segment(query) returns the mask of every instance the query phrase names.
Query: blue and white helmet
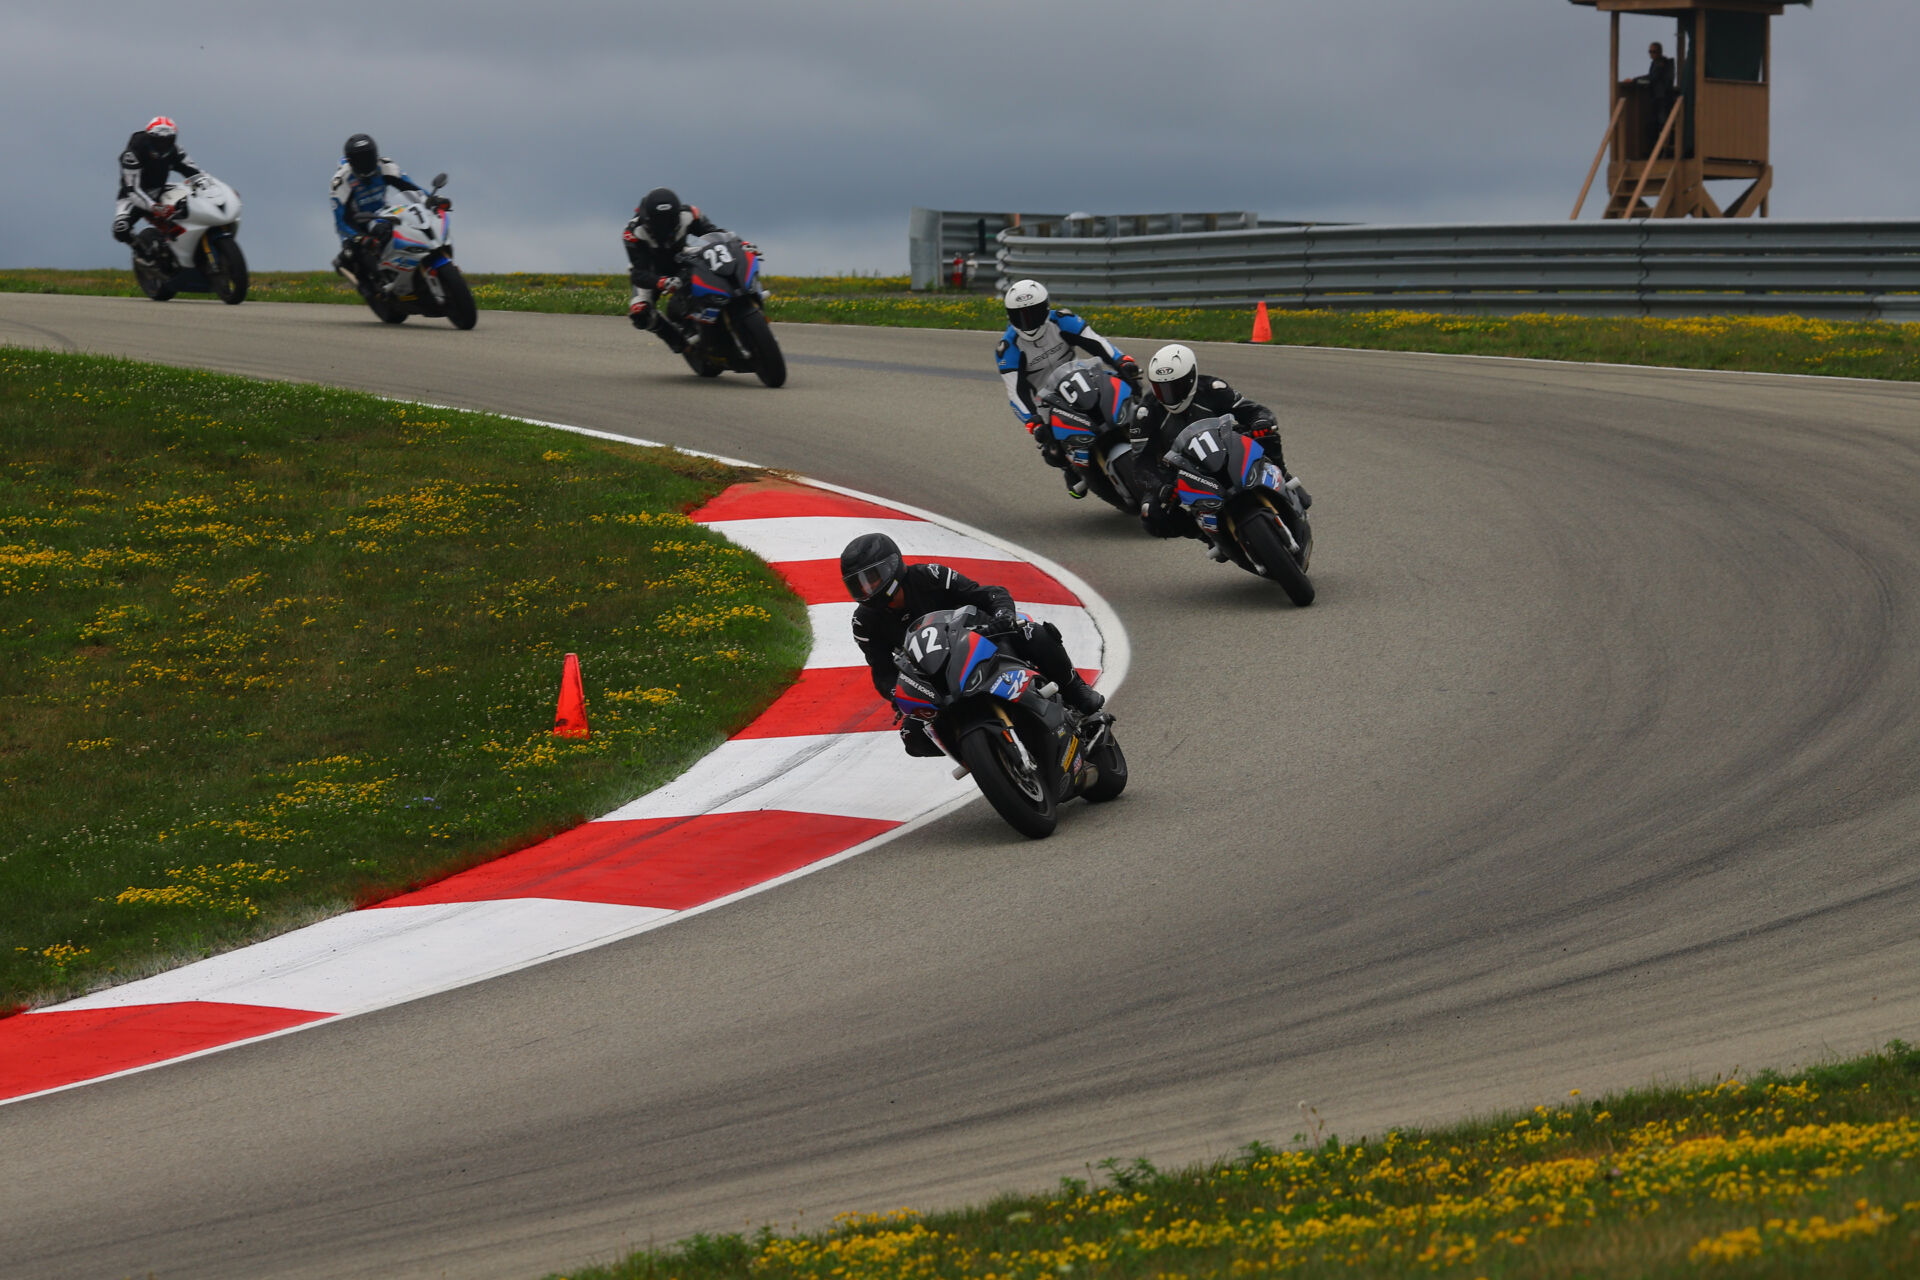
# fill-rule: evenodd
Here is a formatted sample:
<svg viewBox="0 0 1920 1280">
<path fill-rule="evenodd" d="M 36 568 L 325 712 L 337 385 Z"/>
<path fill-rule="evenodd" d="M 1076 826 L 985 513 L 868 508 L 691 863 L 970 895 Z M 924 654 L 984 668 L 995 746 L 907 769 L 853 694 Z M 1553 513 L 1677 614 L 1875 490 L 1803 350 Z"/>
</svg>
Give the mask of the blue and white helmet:
<svg viewBox="0 0 1920 1280">
<path fill-rule="evenodd" d="M 1019 333 L 1030 339 L 1037 336 L 1046 322 L 1050 313 L 1049 295 L 1045 287 L 1035 280 L 1027 279 L 1015 282 L 1008 290 L 1004 300 L 1009 322 Z"/>
</svg>

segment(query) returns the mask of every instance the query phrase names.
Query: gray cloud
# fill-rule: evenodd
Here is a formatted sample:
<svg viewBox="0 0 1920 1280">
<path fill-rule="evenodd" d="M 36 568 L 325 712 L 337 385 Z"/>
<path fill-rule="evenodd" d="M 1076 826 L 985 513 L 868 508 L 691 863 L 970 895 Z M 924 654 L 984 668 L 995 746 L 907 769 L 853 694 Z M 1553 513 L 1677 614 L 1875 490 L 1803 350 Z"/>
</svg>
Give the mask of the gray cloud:
<svg viewBox="0 0 1920 1280">
<path fill-rule="evenodd" d="M 173 3 L 158 22 L 151 6 L 112 1 L 13 10 L 0 60 L 7 169 L 48 195 L 8 214 L 0 264 L 89 267 L 122 259 L 107 235 L 116 154 L 126 135 L 156 111 L 176 116 L 195 159 L 240 187 L 248 206 L 242 240 L 261 268 L 318 267 L 333 252 L 324 189 L 346 133 L 366 129 L 417 178 L 449 170 L 460 254 L 471 270 L 621 270 L 617 229 L 641 191 L 663 182 L 770 250 L 775 271 L 903 270 L 909 206 L 1117 210 L 1254 208 L 1267 215 L 1385 222 L 1564 218 L 1604 122 L 1606 19 L 1562 0 L 1351 0 L 1336 3 L 979 3 L 946 7 L 831 0 L 805 6 L 715 2 L 675 7 L 591 0 L 542 7 L 473 0 L 303 6 Z M 1920 192 L 1901 85 L 1914 25 L 1911 0 L 1843 0 L 1776 19 L 1775 217 L 1910 216 Z M 1628 48 L 1660 24 L 1633 19 Z"/>
</svg>

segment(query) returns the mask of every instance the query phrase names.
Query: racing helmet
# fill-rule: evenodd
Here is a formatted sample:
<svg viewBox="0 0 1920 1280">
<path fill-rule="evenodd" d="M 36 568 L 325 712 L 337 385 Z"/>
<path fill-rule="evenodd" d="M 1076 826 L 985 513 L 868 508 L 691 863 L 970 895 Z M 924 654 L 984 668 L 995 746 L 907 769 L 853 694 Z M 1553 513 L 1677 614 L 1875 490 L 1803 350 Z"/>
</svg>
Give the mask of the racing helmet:
<svg viewBox="0 0 1920 1280">
<path fill-rule="evenodd" d="M 364 177 L 372 174 L 378 166 L 379 150 L 375 140 L 365 133 L 356 133 L 347 139 L 343 149 L 344 159 L 354 173 Z"/>
<path fill-rule="evenodd" d="M 858 536 L 848 543 L 841 555 L 840 565 L 843 581 L 852 599 L 860 604 L 877 604 L 890 597 L 900 585 L 905 569 L 903 558 L 895 542 L 885 534 L 867 533 Z"/>
<path fill-rule="evenodd" d="M 1189 347 L 1176 343 L 1162 347 L 1149 361 L 1148 376 L 1154 395 L 1168 412 L 1180 412 L 1190 405 L 1197 389 L 1198 370 L 1196 357 Z"/>
<path fill-rule="evenodd" d="M 142 131 L 148 138 L 154 153 L 160 156 L 169 156 L 177 150 L 177 127 L 170 117 L 156 116 L 147 123 Z"/>
<path fill-rule="evenodd" d="M 1007 291 L 1004 302 L 1009 322 L 1017 331 L 1030 339 L 1037 336 L 1050 314 L 1049 294 L 1045 287 L 1035 280 L 1026 279 L 1015 282 Z"/>
<path fill-rule="evenodd" d="M 664 246 L 672 243 L 679 229 L 679 220 L 684 207 L 676 192 L 669 188 L 659 187 L 648 192 L 636 209 L 655 244 Z"/>
</svg>

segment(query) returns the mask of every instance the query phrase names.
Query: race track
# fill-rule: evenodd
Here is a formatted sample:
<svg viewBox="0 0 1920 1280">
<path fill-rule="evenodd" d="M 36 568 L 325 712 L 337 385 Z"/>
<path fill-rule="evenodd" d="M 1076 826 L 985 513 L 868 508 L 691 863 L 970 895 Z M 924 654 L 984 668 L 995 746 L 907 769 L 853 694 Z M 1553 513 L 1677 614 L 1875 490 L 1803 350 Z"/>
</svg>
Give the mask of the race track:
<svg viewBox="0 0 1920 1280">
<path fill-rule="evenodd" d="M 1110 1155 L 1174 1163 L 1300 1132 L 1303 1100 L 1341 1136 L 1662 1079 L 1795 1063 L 1920 1032 L 1920 387 L 1347 352 L 1202 346 L 1202 364 L 1281 408 L 1288 458 L 1315 493 L 1317 605 L 1296 611 L 1272 587 L 1064 494 L 1005 411 L 985 334 L 782 326 L 792 383 L 700 382 L 618 320 L 486 312 L 471 334 L 431 321 L 386 329 L 360 308 L 0 296 L 0 339 L 330 383 L 619 431 L 764 462 L 949 514 L 1061 561 L 1115 605 L 1132 639 L 1132 671 L 1116 703 L 1133 779 L 1119 804 L 1072 810 L 1053 840 L 1020 841 L 982 803 L 828 871 L 629 942 L 290 1037 L 0 1109 L 0 1249 L 9 1276 L 534 1276 L 700 1230 L 823 1225 L 835 1211 L 941 1206 L 1015 1187 L 1039 1188 Z"/>
</svg>

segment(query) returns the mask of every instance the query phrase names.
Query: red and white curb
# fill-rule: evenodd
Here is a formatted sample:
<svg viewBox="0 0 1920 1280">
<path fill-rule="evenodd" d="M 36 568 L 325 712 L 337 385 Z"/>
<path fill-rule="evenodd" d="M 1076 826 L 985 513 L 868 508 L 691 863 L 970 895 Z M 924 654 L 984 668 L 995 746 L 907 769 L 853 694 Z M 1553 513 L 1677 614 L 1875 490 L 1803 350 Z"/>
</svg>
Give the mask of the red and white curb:
<svg viewBox="0 0 1920 1280">
<path fill-rule="evenodd" d="M 1126 673 L 1127 641 L 1112 610 L 1071 573 L 1043 558 L 945 518 L 826 484 L 773 479 L 732 486 L 691 517 L 770 562 L 808 605 L 815 644 L 801 677 L 754 722 L 672 782 L 607 815 L 532 847 L 399 897 L 159 975 L 0 1020 L 0 1105 L 385 1008 L 633 936 L 850 858 L 956 808 L 978 793 L 938 761 L 906 757 L 849 632 L 850 614 L 838 573 L 838 552 L 855 533 L 882 529 L 897 541 L 909 561 L 937 560 L 1010 589 L 1022 609 L 1057 626 L 1086 677 L 1110 691 Z M 632 438 L 564 428 L 625 443 Z"/>
</svg>

